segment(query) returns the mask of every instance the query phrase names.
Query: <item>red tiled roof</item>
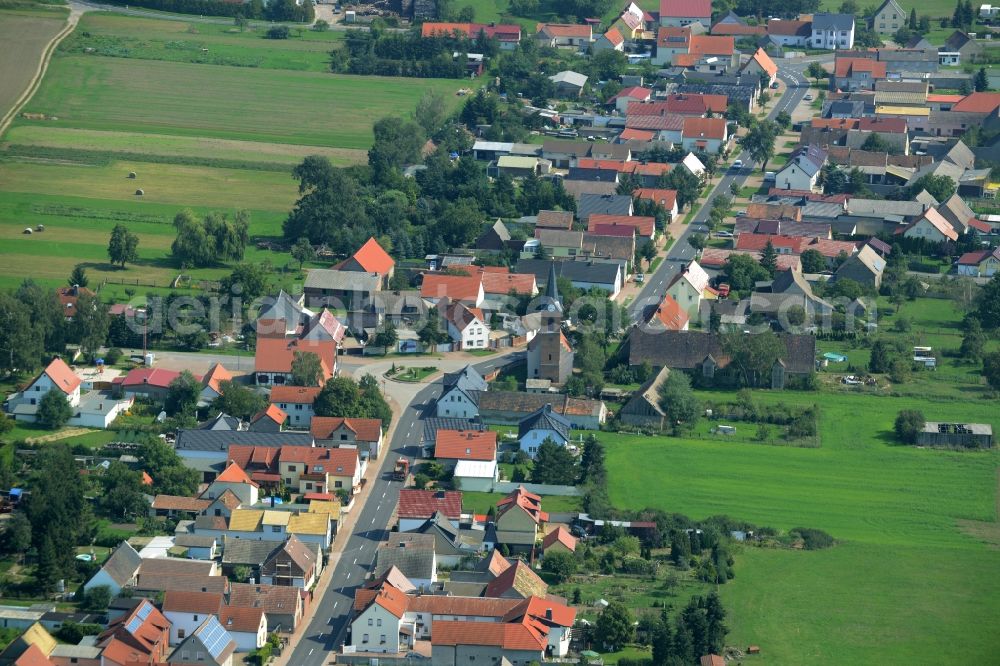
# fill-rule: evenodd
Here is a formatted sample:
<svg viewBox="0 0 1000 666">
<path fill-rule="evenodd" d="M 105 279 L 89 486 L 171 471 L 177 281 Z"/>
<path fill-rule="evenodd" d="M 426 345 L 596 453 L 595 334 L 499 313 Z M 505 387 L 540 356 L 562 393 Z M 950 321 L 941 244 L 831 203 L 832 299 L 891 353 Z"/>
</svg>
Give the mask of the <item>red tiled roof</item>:
<svg viewBox="0 0 1000 666">
<path fill-rule="evenodd" d="M 81 383 L 81 379 L 75 375 L 68 365 L 60 358 L 54 358 L 43 372 L 51 381 L 55 387 L 67 394 L 72 393 Z"/>
<path fill-rule="evenodd" d="M 431 639 L 432 645 L 468 645 L 493 646 L 508 650 L 543 652 L 546 646 L 546 640 L 537 630 L 533 630 L 521 623 L 499 623 L 464 621 L 451 621 L 439 620 L 434 622 L 434 629 Z"/>
<path fill-rule="evenodd" d="M 435 450 L 434 457 L 441 459 L 490 461 L 496 460 L 497 440 L 495 431 L 466 431 L 439 429 L 436 433 Z"/>
<path fill-rule="evenodd" d="M 459 520 L 461 513 L 461 507 L 462 493 L 455 491 L 442 491 L 407 489 L 402 489 L 400 492 L 397 513 L 400 518 L 430 518 L 435 512 L 439 511 L 448 518 L 452 520 Z"/>
<path fill-rule="evenodd" d="M 975 218 L 971 218 L 967 223 L 968 226 L 980 232 L 985 233 L 990 233 L 992 229 L 991 225 L 981 220 Z"/>
<path fill-rule="evenodd" d="M 749 251 L 762 251 L 766 246 L 769 241 L 775 249 L 782 248 L 789 248 L 793 254 L 801 254 L 804 245 L 808 243 L 809 239 L 805 237 L 798 237 L 775 235 L 742 233 L 737 237 L 736 242 L 735 249 Z"/>
<path fill-rule="evenodd" d="M 703 18 L 710 19 L 712 12 L 711 0 L 660 0 L 659 9 L 659 13 L 660 17 L 682 18 Z"/>
<path fill-rule="evenodd" d="M 223 381 L 231 381 L 233 378 L 232 374 L 220 363 L 215 363 L 202 379 L 202 386 L 211 388 L 217 393 L 221 394 L 222 392 L 220 385 Z"/>
<path fill-rule="evenodd" d="M 635 228 L 629 225 L 603 224 L 596 224 L 587 232 L 593 235 L 600 236 L 631 237 L 635 237 Z"/>
<path fill-rule="evenodd" d="M 250 422 L 255 423 L 264 418 L 268 418 L 280 425 L 285 423 L 287 419 L 287 413 L 273 403 L 268 405 L 268 407 L 251 417 Z"/>
<path fill-rule="evenodd" d="M 592 35 L 592 27 L 588 25 L 549 23 L 538 23 L 536 26 L 536 33 L 540 33 L 543 29 L 550 35 L 554 37 L 575 38 L 590 38 Z"/>
<path fill-rule="evenodd" d="M 513 290 L 516 294 L 531 295 L 537 292 L 537 286 L 534 274 L 511 273 L 505 269 L 497 270 L 498 267 L 484 267 L 471 266 L 467 267 L 458 267 L 459 270 L 471 276 L 479 276 L 485 294 L 498 294 L 507 295 Z"/>
<path fill-rule="evenodd" d="M 686 53 L 677 53 L 672 56 L 671 65 L 678 67 L 691 67 L 697 64 L 700 56 L 696 54 Z"/>
<path fill-rule="evenodd" d="M 639 188 L 633 192 L 633 196 L 638 199 L 651 200 L 668 210 L 672 210 L 676 202 L 676 190 L 657 188 Z"/>
<path fill-rule="evenodd" d="M 360 248 L 356 251 L 352 257 L 365 271 L 382 275 L 388 274 L 394 268 L 394 261 L 377 242 L 373 236 Z"/>
<path fill-rule="evenodd" d="M 685 325 L 689 322 L 689 317 L 685 310 L 669 295 L 665 295 L 663 299 L 655 311 L 653 316 L 661 322 L 667 330 L 684 330 Z"/>
<path fill-rule="evenodd" d="M 624 38 L 618 29 L 613 27 L 604 33 L 604 37 L 614 46 L 620 45 L 624 43 Z"/>
<path fill-rule="evenodd" d="M 380 438 L 382 423 L 380 419 L 370 419 L 335 417 L 324 417 L 314 416 L 311 421 L 310 432 L 315 439 L 329 439 L 334 431 L 343 426 L 353 431 L 356 439 L 365 442 L 375 442 Z"/>
<path fill-rule="evenodd" d="M 733 37 L 729 36 L 718 36 L 699 34 L 690 36 L 688 52 L 690 54 L 701 56 L 722 55 L 731 56 L 735 49 L 735 41 Z"/>
<path fill-rule="evenodd" d="M 651 237 L 655 231 L 655 218 L 651 217 L 637 216 L 630 216 L 599 214 L 593 214 L 588 219 L 588 231 L 593 232 L 597 225 L 626 225 L 635 228 L 637 235 L 645 237 Z"/>
<path fill-rule="evenodd" d="M 732 249 L 714 248 L 705 248 L 702 252 L 699 262 L 702 266 L 707 267 L 718 268 L 724 266 L 728 257 L 732 254 L 745 254 L 750 256 L 759 261 L 760 257 L 760 252 L 740 251 Z M 783 271 L 801 267 L 801 262 L 798 255 L 789 255 L 779 254 L 777 258 L 777 270 Z"/>
<path fill-rule="evenodd" d="M 526 490 L 522 485 L 497 502 L 498 512 L 498 516 L 516 506 L 521 508 L 529 514 L 536 523 L 541 522 L 546 522 L 548 519 L 548 513 L 541 511 L 541 497 Z"/>
<path fill-rule="evenodd" d="M 858 250 L 857 243 L 850 241 L 841 241 L 817 238 L 812 238 L 807 245 L 803 246 L 801 250 L 803 252 L 807 250 L 816 250 L 825 257 L 832 258 L 839 256 L 842 252 L 849 256 L 853 255 Z"/>
<path fill-rule="evenodd" d="M 521 29 L 519 25 L 513 24 L 502 24 L 490 25 L 474 23 L 455 23 L 429 22 L 423 24 L 421 32 L 422 37 L 450 35 L 457 31 L 471 39 L 475 39 L 482 33 L 489 37 L 495 37 L 501 41 L 519 41 L 521 36 Z"/>
<path fill-rule="evenodd" d="M 929 93 L 927 96 L 927 103 L 955 103 L 964 99 L 964 96 L 960 95 L 943 94 Z"/>
<path fill-rule="evenodd" d="M 683 45 L 685 49 L 692 32 L 689 27 L 664 26 L 657 29 L 657 48 L 678 48 Z"/>
<path fill-rule="evenodd" d="M 533 596 L 523 602 L 523 613 L 533 617 L 545 623 L 565 627 L 573 627 L 576 617 L 576 611 L 571 607 L 557 602 L 550 598 L 544 598 Z M 512 612 L 522 612 L 520 607 Z"/>
<path fill-rule="evenodd" d="M 757 63 L 761 68 L 765 72 L 772 77 L 776 75 L 778 70 L 777 66 L 769 56 L 762 48 L 758 48 L 750 60 Z"/>
<path fill-rule="evenodd" d="M 650 98 L 652 90 L 638 86 L 631 86 L 620 91 L 608 101 L 615 101 L 619 99 L 628 97 L 638 101 L 647 100 Z"/>
<path fill-rule="evenodd" d="M 244 470 L 250 465 L 270 467 L 277 458 L 280 451 L 280 447 L 270 447 L 232 444 L 229 448 L 228 453 L 228 459 L 232 461 Z"/>
<path fill-rule="evenodd" d="M 1000 93 L 986 92 L 974 92 L 952 106 L 952 111 L 960 112 L 981 113 L 989 114 L 996 110 L 1000 103 Z"/>
<path fill-rule="evenodd" d="M 575 551 L 577 540 L 570 532 L 560 525 L 555 529 L 551 531 L 543 538 L 542 545 L 543 552 L 556 543 L 560 543 L 571 551 Z"/>
<path fill-rule="evenodd" d="M 904 134 L 907 133 L 907 123 L 905 118 L 888 117 L 872 118 L 865 117 L 858 120 L 857 130 L 865 131 L 870 131 L 886 133 Z"/>
<path fill-rule="evenodd" d="M 57 289 L 56 292 L 57 299 L 62 307 L 61 311 L 64 317 L 73 318 L 76 314 L 77 303 L 79 296 L 86 295 L 91 297 L 96 296 L 94 292 L 85 287 L 64 286 Z"/>
<path fill-rule="evenodd" d="M 308 387 L 285 385 L 274 386 L 271 390 L 270 399 L 270 403 L 313 404 L 322 389 L 321 387 Z"/>
<path fill-rule="evenodd" d="M 256 485 L 241 467 L 232 461 L 227 467 L 215 480 L 216 481 L 227 483 L 238 483 Z"/>
<path fill-rule="evenodd" d="M 49 660 L 44 651 L 40 648 L 38 644 L 32 643 L 14 660 L 10 662 L 10 666 L 52 666 L 53 662 Z"/>
<path fill-rule="evenodd" d="M 852 75 L 856 72 L 867 72 L 871 74 L 873 79 L 881 79 L 886 77 L 886 63 L 866 58 L 850 58 L 838 57 L 835 62 L 835 76 L 840 77 L 847 77 Z"/>
<path fill-rule="evenodd" d="M 354 476 L 357 470 L 359 459 L 358 449 L 352 448 L 336 448 L 293 446 L 286 446 L 281 448 L 279 456 L 280 462 L 293 462 L 306 464 L 310 473 L 324 473 L 336 476 Z"/>
<path fill-rule="evenodd" d="M 454 275 L 435 272 L 429 272 L 424 274 L 421 290 L 421 297 L 437 299 L 445 297 L 457 300 L 477 301 L 482 281 L 480 276 Z"/>
<path fill-rule="evenodd" d="M 137 368 L 130 371 L 123 380 L 123 384 L 126 389 L 146 385 L 166 389 L 173 380 L 180 376 L 180 372 L 158 368 Z"/>
<path fill-rule="evenodd" d="M 218 618 L 221 625 L 228 631 L 233 632 L 256 633 L 260 627 L 264 612 L 262 608 L 244 608 L 238 607 L 226 606 L 220 612 Z"/>
<path fill-rule="evenodd" d="M 256 345 L 255 360 L 255 371 L 261 372 L 290 373 L 295 352 L 313 353 L 319 356 L 323 372 L 323 381 L 331 377 L 336 358 L 337 342 L 333 340 L 313 340 L 285 339 L 284 337 L 258 336 Z"/>
<path fill-rule="evenodd" d="M 685 119 L 682 133 L 684 138 L 702 138 L 723 140 L 726 135 L 726 120 L 723 118 L 692 118 L 690 117 Z"/>
<path fill-rule="evenodd" d="M 627 128 L 628 129 L 623 130 L 619 136 L 623 140 L 651 141 L 655 136 L 655 132 L 647 130 L 643 130 Z"/>
</svg>

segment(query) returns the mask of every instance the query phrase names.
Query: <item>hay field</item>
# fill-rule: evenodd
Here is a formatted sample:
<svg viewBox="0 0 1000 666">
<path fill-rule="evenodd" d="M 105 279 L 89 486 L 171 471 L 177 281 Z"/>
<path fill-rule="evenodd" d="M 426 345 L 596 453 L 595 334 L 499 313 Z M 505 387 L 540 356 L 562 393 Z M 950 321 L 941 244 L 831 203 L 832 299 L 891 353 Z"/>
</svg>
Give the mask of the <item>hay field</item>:
<svg viewBox="0 0 1000 666">
<path fill-rule="evenodd" d="M 44 124 L 48 126 L 307 145 L 367 150 L 372 142 L 372 124 L 382 116 L 407 114 L 427 89 L 444 91 L 457 107 L 461 99 L 453 94 L 466 83 L 456 80 L 361 77 L 310 72 L 282 71 L 78 55 L 55 57 L 41 87 L 25 111 L 46 116 L 46 120 L 18 120 L 18 125 Z"/>
<path fill-rule="evenodd" d="M 607 451 L 611 500 L 618 507 L 636 509 L 650 506 L 698 517 L 722 514 L 784 529 L 800 526 L 824 529 L 842 542 L 834 548 L 813 552 L 744 548 L 737 554 L 736 579 L 719 589 L 730 615 L 730 645 L 761 644 L 761 664 L 816 663 L 857 664 L 886 663 L 965 663 L 969 658 L 988 663 L 1000 652 L 1000 636 L 980 620 L 1000 615 L 1000 543 L 984 543 L 984 535 L 997 534 L 997 452 L 924 450 L 895 444 L 889 431 L 898 409 L 921 408 L 927 418 L 1000 424 L 1000 416 L 985 399 L 969 394 L 964 401 L 795 392 L 754 392 L 762 402 L 820 403 L 822 447 L 810 449 L 696 439 L 600 434 Z M 713 392 L 701 395 L 705 399 L 733 398 Z"/>
<path fill-rule="evenodd" d="M 0 10 L 0 42 L 2 53 L 0 60 L 0 117 L 7 113 L 13 104 L 27 88 L 36 71 L 42 52 L 46 45 L 66 25 L 65 10 L 61 9 L 32 11 L 22 10 Z"/>
</svg>

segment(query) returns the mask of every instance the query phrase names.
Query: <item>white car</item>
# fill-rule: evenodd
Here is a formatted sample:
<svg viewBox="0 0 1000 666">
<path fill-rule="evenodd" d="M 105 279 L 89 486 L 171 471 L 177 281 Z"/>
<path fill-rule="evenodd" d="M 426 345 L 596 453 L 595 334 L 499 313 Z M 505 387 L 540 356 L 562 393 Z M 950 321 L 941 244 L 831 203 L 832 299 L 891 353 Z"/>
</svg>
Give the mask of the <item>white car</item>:
<svg viewBox="0 0 1000 666">
<path fill-rule="evenodd" d="M 741 169 L 743 168 L 743 164 L 742 160 L 738 159 L 732 163 L 731 168 L 737 170 Z"/>
<path fill-rule="evenodd" d="M 812 101 L 813 99 L 813 95 L 808 93 L 802 98 L 806 101 Z"/>
<path fill-rule="evenodd" d="M 733 237 L 733 233 L 728 231 L 719 231 L 714 234 L 718 238 L 731 238 Z"/>
</svg>

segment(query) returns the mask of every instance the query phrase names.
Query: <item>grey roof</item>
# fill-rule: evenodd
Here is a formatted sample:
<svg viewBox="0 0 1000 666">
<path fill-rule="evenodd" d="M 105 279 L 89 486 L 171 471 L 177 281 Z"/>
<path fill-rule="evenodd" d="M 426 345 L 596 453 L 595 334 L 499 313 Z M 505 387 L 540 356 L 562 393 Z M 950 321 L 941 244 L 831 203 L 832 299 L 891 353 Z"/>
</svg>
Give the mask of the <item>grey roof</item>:
<svg viewBox="0 0 1000 666">
<path fill-rule="evenodd" d="M 328 269 L 310 269 L 307 274 L 304 285 L 304 289 L 323 289 L 341 291 L 372 292 L 376 291 L 380 285 L 381 277 L 376 274 L 352 271 L 343 271 Z"/>
<path fill-rule="evenodd" d="M 816 201 L 807 201 L 802 207 L 802 212 L 803 218 L 809 217 L 818 218 L 836 218 L 843 213 L 843 208 L 841 204 Z M 794 223 L 788 226 L 797 226 Z M 794 235 L 806 235 L 804 234 L 791 234 Z"/>
<path fill-rule="evenodd" d="M 115 550 L 101 568 L 106 572 L 117 585 L 124 586 L 132 580 L 142 563 L 142 559 L 134 548 L 126 542 L 123 541 Z"/>
<path fill-rule="evenodd" d="M 934 196 L 929 193 L 926 189 L 924 189 L 915 196 L 914 200 L 923 204 L 927 207 L 936 207 L 939 203 Z"/>
<path fill-rule="evenodd" d="M 221 431 L 192 429 L 186 430 L 182 429 L 177 432 L 175 448 L 178 451 L 211 451 L 228 452 L 228 448 L 232 444 L 272 447 L 277 447 L 289 445 L 310 447 L 314 445 L 314 439 L 311 434 L 303 432 L 276 432 L 272 433 L 248 431 Z"/>
<path fill-rule="evenodd" d="M 807 175 L 812 176 L 821 170 L 827 159 L 827 152 L 818 146 L 814 145 L 801 147 L 793 152 L 786 166 L 781 169 L 782 171 L 792 164 L 799 166 Z"/>
<path fill-rule="evenodd" d="M 864 112 L 865 103 L 860 100 L 829 100 L 824 103 L 824 108 L 822 114 L 823 118 L 829 118 L 837 116 L 844 117 L 858 118 L 862 116 Z"/>
<path fill-rule="evenodd" d="M 814 13 L 812 20 L 812 25 L 813 31 L 825 30 L 850 31 L 854 26 L 854 16 L 850 14 L 820 13 Z"/>
<path fill-rule="evenodd" d="M 591 148 L 588 154 L 593 158 L 599 159 L 627 160 L 633 151 L 631 146 L 627 144 L 607 143 L 592 143 Z"/>
<path fill-rule="evenodd" d="M 471 390 L 484 391 L 488 389 L 488 385 L 486 381 L 478 371 L 471 365 L 467 365 L 457 372 L 445 373 L 442 379 L 442 383 L 445 388 L 457 387 L 466 390 Z"/>
<path fill-rule="evenodd" d="M 222 559 L 223 564 L 261 566 L 278 546 L 274 541 L 260 541 L 244 539 L 227 539 L 224 543 L 224 547 Z"/>
<path fill-rule="evenodd" d="M 727 366 L 730 359 L 721 346 L 722 338 L 716 334 L 697 331 L 670 331 L 648 332 L 636 327 L 629 336 L 629 365 L 637 365 L 648 362 L 655 367 L 669 367 L 673 369 L 694 369 L 711 355 L 720 368 Z M 786 349 L 779 359 L 790 373 L 807 373 L 814 369 L 816 341 L 813 335 L 786 334 L 777 336 Z"/>
<path fill-rule="evenodd" d="M 952 179 L 957 185 L 965 171 L 965 168 L 950 161 L 938 161 L 919 168 L 912 176 L 910 182 L 912 183 L 917 181 L 925 175 L 946 176 Z"/>
<path fill-rule="evenodd" d="M 556 432 L 561 435 L 564 439 L 568 440 L 570 436 L 571 424 L 565 417 L 553 411 L 551 404 L 547 404 L 519 421 L 518 426 L 518 438 L 523 437 L 532 430 L 551 430 Z"/>
<path fill-rule="evenodd" d="M 456 527 L 442 512 L 435 512 L 424 524 L 408 533 L 430 534 L 435 537 L 435 552 L 442 555 L 457 554 L 467 554 L 481 549 L 485 534 L 484 530 L 463 529 Z"/>
<path fill-rule="evenodd" d="M 877 276 L 881 275 L 886 265 L 886 261 L 870 246 L 864 245 L 858 253 L 848 258 L 838 269 L 835 276 L 839 276 L 842 272 L 847 273 L 850 267 L 860 264 L 873 275 Z"/>
<path fill-rule="evenodd" d="M 213 536 L 208 536 L 192 534 L 183 534 L 175 537 L 174 543 L 177 546 L 188 548 L 209 548 L 217 543 L 217 538 Z"/>
<path fill-rule="evenodd" d="M 440 417 L 431 417 L 423 419 L 423 434 L 425 443 L 430 443 L 436 441 L 436 434 L 439 429 L 454 430 L 470 430 L 481 431 L 487 428 L 478 417 L 471 419 Z M 470 391 L 467 395 L 476 402 L 483 392 L 475 391 Z"/>
<path fill-rule="evenodd" d="M 962 167 L 967 168 L 971 168 L 974 166 L 976 157 L 973 151 L 961 140 L 957 140 L 939 159 L 945 160 Z"/>
<path fill-rule="evenodd" d="M 584 141 L 574 141 L 551 139 L 543 141 L 542 148 L 542 152 L 543 156 L 547 154 L 570 154 L 579 157 L 586 157 L 589 153 L 591 147 L 589 143 Z"/>
<path fill-rule="evenodd" d="M 618 183 L 618 172 L 613 169 L 598 169 L 588 168 L 570 167 L 565 180 L 569 180 L 595 182 L 601 182 Z"/>
<path fill-rule="evenodd" d="M 752 99 L 757 95 L 758 89 L 756 85 L 734 84 L 705 84 L 685 83 L 677 86 L 676 92 L 681 93 L 720 94 L 728 96 L 731 103 L 733 100 L 746 101 Z"/>
<path fill-rule="evenodd" d="M 536 238 L 542 246 L 549 247 L 562 247 L 580 249 L 583 247 L 583 243 L 584 231 L 549 229 L 542 228 L 536 230 L 535 234 Z"/>
<path fill-rule="evenodd" d="M 282 289 L 276 296 L 270 296 L 264 297 L 257 319 L 272 320 L 276 320 L 281 319 L 287 322 L 297 322 L 304 317 L 308 316 L 305 312 L 303 307 L 298 301 Z"/>
<path fill-rule="evenodd" d="M 435 558 L 435 538 L 432 534 L 404 533 L 391 533 L 387 542 L 378 546 L 374 574 L 377 578 L 394 566 L 405 576 L 409 579 L 431 579 L 434 570 Z"/>
<path fill-rule="evenodd" d="M 49 656 L 56 657 L 66 660 L 75 660 L 70 663 L 76 663 L 76 659 L 82 659 L 99 660 L 103 649 L 94 645 L 77 644 L 77 645 L 57 644 Z"/>
<path fill-rule="evenodd" d="M 848 215 L 883 218 L 890 215 L 909 217 L 921 216 L 927 208 L 926 204 L 919 201 L 899 201 L 852 198 L 848 200 L 847 211 Z"/>
<path fill-rule="evenodd" d="M 199 429 L 204 430 L 227 431 L 236 431 L 241 429 L 242 423 L 240 419 L 220 412 L 217 416 L 198 425 Z"/>
<path fill-rule="evenodd" d="M 584 193 L 580 195 L 577 204 L 577 218 L 586 222 L 591 214 L 629 215 L 632 209 L 632 197 L 625 195 L 605 195 Z"/>
<path fill-rule="evenodd" d="M 589 78 L 585 75 L 569 70 L 565 70 L 549 77 L 552 82 L 556 84 L 567 84 L 582 88 L 586 83 Z"/>
</svg>

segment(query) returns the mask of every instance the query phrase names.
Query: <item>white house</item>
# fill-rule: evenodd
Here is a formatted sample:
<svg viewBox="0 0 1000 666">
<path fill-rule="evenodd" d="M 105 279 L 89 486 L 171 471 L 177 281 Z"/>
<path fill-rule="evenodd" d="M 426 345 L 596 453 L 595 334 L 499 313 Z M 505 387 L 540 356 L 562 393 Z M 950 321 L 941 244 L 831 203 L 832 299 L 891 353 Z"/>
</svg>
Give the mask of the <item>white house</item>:
<svg viewBox="0 0 1000 666">
<path fill-rule="evenodd" d="M 42 398 L 51 390 L 58 390 L 74 408 L 79 405 L 81 395 L 80 388 L 82 381 L 60 358 L 55 358 L 29 386 L 22 391 L 14 394 L 9 397 L 5 404 L 6 411 L 18 421 L 35 422 L 38 406 Z"/>
<path fill-rule="evenodd" d="M 306 387 L 285 385 L 273 387 L 271 391 L 270 402 L 284 411 L 288 418 L 287 423 L 288 427 L 299 429 L 309 429 L 314 415 L 313 404 L 321 391 L 321 387 Z"/>
<path fill-rule="evenodd" d="M 236 643 L 236 652 L 250 652 L 263 646 L 267 639 L 267 622 L 265 614 L 261 608 L 248 608 L 224 606 L 219 615 L 219 622 Z"/>
<path fill-rule="evenodd" d="M 406 634 L 408 638 L 404 638 L 403 629 L 403 618 L 407 608 L 408 598 L 403 592 L 390 585 L 383 585 L 369 606 L 356 616 L 351 625 L 350 645 L 360 652 L 396 653 L 401 651 L 401 639 L 406 642 L 402 645 L 408 648 L 415 632 L 415 626 L 411 626 Z"/>
<path fill-rule="evenodd" d="M 463 491 L 474 492 L 491 492 L 499 477 L 499 468 L 496 460 L 487 461 L 460 460 L 456 463 L 453 475 L 453 480 L 455 487 Z"/>
<path fill-rule="evenodd" d="M 134 583 L 142 560 L 137 551 L 124 540 L 113 552 L 94 576 L 83 586 L 86 592 L 98 587 L 104 586 L 108 587 L 113 597 L 118 595 L 123 588 Z"/>
<path fill-rule="evenodd" d="M 134 396 L 129 396 L 119 399 L 115 398 L 110 391 L 91 391 L 82 395 L 72 416 L 68 421 L 68 425 L 102 429 L 108 428 L 115 419 L 122 413 L 130 409 L 134 402 Z"/>
<path fill-rule="evenodd" d="M 547 439 L 551 439 L 560 446 L 565 446 L 569 443 L 571 427 L 570 422 L 563 416 L 552 410 L 551 404 L 547 404 L 520 421 L 518 425 L 518 437 L 520 449 L 531 457 L 535 457 L 541 444 Z"/>
<path fill-rule="evenodd" d="M 225 381 L 232 381 L 233 377 L 224 367 L 221 363 L 215 363 L 206 374 L 202 377 L 202 389 L 199 395 L 198 403 L 199 407 L 206 406 L 222 395 L 222 389 L 221 384 Z"/>
<path fill-rule="evenodd" d="M 203 493 L 200 498 L 212 500 L 218 498 L 228 490 L 235 494 L 242 506 L 253 506 L 258 502 L 259 494 L 259 485 L 250 479 L 246 472 L 235 463 L 230 463 L 228 467 L 217 477 L 211 483 Z"/>
<path fill-rule="evenodd" d="M 930 242 L 940 243 L 949 240 L 954 241 L 958 239 L 958 234 L 948 220 L 934 208 L 929 208 L 920 218 L 904 229 L 903 236 L 907 238 L 922 238 Z"/>
<path fill-rule="evenodd" d="M 660 25 L 665 26 L 683 27 L 695 23 L 701 23 L 706 30 L 711 27 L 712 7 L 711 0 L 660 0 L 659 9 Z"/>
<path fill-rule="evenodd" d="M 691 319 L 697 317 L 700 309 L 701 302 L 704 297 L 709 286 L 710 277 L 696 261 L 691 261 L 671 282 L 667 287 L 666 295 L 670 295 Z"/>
<path fill-rule="evenodd" d="M 170 645 L 177 645 L 195 631 L 209 617 L 217 617 L 224 605 L 224 598 L 222 593 L 167 590 L 164 595 L 161 611 L 171 624 L 170 631 Z"/>
<path fill-rule="evenodd" d="M 628 105 L 633 102 L 646 102 L 650 101 L 652 93 L 651 89 L 638 86 L 632 86 L 622 90 L 609 100 L 609 103 L 613 102 L 617 111 L 623 114 L 627 113 Z"/>
<path fill-rule="evenodd" d="M 827 160 L 827 153 L 819 147 L 810 145 L 794 152 L 787 163 L 776 174 L 775 187 L 783 189 L 811 191 L 817 190 L 821 171 Z"/>
<path fill-rule="evenodd" d="M 717 153 L 726 144 L 728 137 L 727 121 L 723 118 L 707 118 L 685 117 L 682 132 L 682 147 L 688 151 L 699 150 L 712 154 Z"/>
<path fill-rule="evenodd" d="M 436 416 L 467 419 L 478 416 L 479 410 L 477 397 L 479 392 L 488 390 L 488 385 L 485 380 L 470 364 L 460 371 L 445 374 L 442 380 L 443 388 L 442 394 L 436 402 Z"/>
<path fill-rule="evenodd" d="M 852 49 L 854 44 L 855 26 L 854 16 L 850 14 L 814 13 L 812 21 L 812 27 L 809 45 L 813 48 L 822 49 Z"/>
<path fill-rule="evenodd" d="M 459 302 L 451 302 L 443 307 L 442 318 L 446 321 L 448 334 L 460 350 L 485 349 L 489 348 L 490 329 L 485 323 L 485 318 L 480 308 L 471 308 Z"/>
</svg>

